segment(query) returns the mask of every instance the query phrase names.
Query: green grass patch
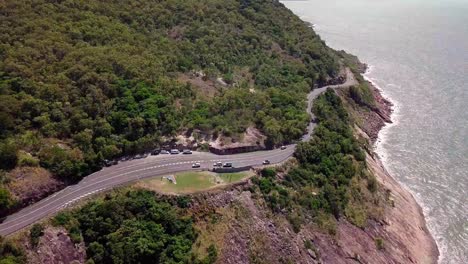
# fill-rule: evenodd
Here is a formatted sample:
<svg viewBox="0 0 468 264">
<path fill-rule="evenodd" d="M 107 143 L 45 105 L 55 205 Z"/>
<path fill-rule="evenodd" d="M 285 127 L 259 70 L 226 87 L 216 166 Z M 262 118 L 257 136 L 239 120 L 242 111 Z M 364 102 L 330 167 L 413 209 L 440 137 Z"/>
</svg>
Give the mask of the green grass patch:
<svg viewBox="0 0 468 264">
<path fill-rule="evenodd" d="M 171 183 L 168 179 L 160 177 L 144 180 L 136 183 L 136 186 L 152 190 L 159 192 L 168 193 L 184 194 L 208 190 L 220 186 L 222 186 L 238 182 L 252 175 L 251 171 L 232 173 L 219 173 L 221 174 L 205 171 L 198 172 L 184 172 L 175 174 L 176 183 Z"/>
<path fill-rule="evenodd" d="M 186 172 L 180 173 L 175 175 L 176 180 L 176 184 L 171 184 L 174 189 L 182 192 L 187 191 L 197 190 L 201 190 L 212 187 L 216 182 L 216 176 L 208 172 Z"/>
</svg>

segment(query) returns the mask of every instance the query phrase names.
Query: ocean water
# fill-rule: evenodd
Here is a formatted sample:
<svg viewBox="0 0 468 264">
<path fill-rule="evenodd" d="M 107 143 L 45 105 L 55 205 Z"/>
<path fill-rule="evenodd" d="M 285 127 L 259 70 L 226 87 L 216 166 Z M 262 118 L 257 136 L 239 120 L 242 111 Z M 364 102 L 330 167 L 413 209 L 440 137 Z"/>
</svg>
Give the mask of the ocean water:
<svg viewBox="0 0 468 264">
<path fill-rule="evenodd" d="M 395 105 L 393 118 L 394 124 L 386 127 L 382 130 L 376 149 L 390 173 L 411 191 L 423 208 L 429 228 L 435 239 L 441 253 L 439 263 L 468 263 L 468 0 L 305 0 L 301 1 L 281 1 L 303 19 L 314 24 L 317 31 L 328 45 L 336 49 L 343 49 L 356 55 L 371 67 L 365 76 L 375 83 Z"/>
</svg>

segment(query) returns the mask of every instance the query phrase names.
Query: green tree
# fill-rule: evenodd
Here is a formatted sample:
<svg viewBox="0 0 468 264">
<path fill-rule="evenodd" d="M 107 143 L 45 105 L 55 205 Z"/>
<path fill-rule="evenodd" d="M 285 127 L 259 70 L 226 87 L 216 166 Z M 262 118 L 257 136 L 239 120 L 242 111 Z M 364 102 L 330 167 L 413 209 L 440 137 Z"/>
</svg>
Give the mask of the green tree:
<svg viewBox="0 0 468 264">
<path fill-rule="evenodd" d="M 44 234 L 44 226 L 40 224 L 35 224 L 31 227 L 30 232 L 30 241 L 32 246 L 35 247 L 38 245 L 40 237 Z"/>
<path fill-rule="evenodd" d="M 6 140 L 8 141 L 0 142 L 0 161 L 1 159 L 0 165 L 0 169 L 8 170 L 14 168 L 16 165 L 18 160 L 17 155 L 18 149 L 16 144 L 11 140 Z"/>
<path fill-rule="evenodd" d="M 6 211 L 12 207 L 14 203 L 14 201 L 9 191 L 3 187 L 0 187 L 0 211 Z"/>
</svg>

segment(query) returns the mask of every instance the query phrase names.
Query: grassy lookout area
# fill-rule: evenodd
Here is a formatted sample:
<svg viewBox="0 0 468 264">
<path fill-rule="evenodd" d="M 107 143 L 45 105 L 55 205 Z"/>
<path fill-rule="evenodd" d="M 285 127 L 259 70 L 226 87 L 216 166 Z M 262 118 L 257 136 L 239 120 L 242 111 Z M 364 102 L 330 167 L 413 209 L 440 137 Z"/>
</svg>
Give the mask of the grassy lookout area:
<svg viewBox="0 0 468 264">
<path fill-rule="evenodd" d="M 204 191 L 234 183 L 239 182 L 252 176 L 254 173 L 250 171 L 231 173 L 217 173 L 206 171 L 191 171 L 189 172 L 184 172 L 166 176 L 146 179 L 135 183 L 135 186 L 151 190 L 162 193 L 171 194 L 186 194 Z M 168 179 L 175 179 L 174 182 Z"/>
</svg>

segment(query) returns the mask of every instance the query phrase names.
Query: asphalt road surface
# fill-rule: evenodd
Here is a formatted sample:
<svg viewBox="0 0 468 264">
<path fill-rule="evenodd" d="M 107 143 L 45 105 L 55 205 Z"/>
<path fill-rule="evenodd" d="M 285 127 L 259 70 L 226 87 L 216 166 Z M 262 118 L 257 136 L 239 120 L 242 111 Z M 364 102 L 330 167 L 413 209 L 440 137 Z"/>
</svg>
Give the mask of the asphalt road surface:
<svg viewBox="0 0 468 264">
<path fill-rule="evenodd" d="M 295 144 L 287 146 L 284 150 L 278 149 L 231 155 L 222 155 L 222 156 L 204 152 L 193 152 L 193 154 L 180 154 L 174 155 L 166 154 L 162 154 L 145 158 L 122 162 L 117 165 L 105 168 L 86 177 L 78 183 L 70 186 L 54 194 L 7 217 L 0 225 L 0 235 L 5 236 L 17 231 L 54 213 L 55 213 L 81 199 L 99 192 L 145 178 L 172 174 L 177 172 L 194 170 L 209 169 L 213 168 L 213 163 L 218 162 L 232 162 L 234 167 L 253 166 L 260 166 L 264 160 L 268 159 L 273 164 L 280 163 L 291 157 L 294 152 Z M 340 85 L 327 86 L 313 90 L 308 96 L 308 106 L 307 111 L 313 116 L 311 112 L 312 103 L 314 99 L 328 88 L 337 88 L 350 86 L 357 83 L 349 69 L 346 69 L 347 73 L 347 78 L 346 82 Z M 303 138 L 304 141 L 309 139 L 315 127 L 316 123 L 311 123 L 308 127 L 307 133 Z M 201 167 L 195 169 L 191 168 L 193 163 L 200 163 Z"/>
</svg>

